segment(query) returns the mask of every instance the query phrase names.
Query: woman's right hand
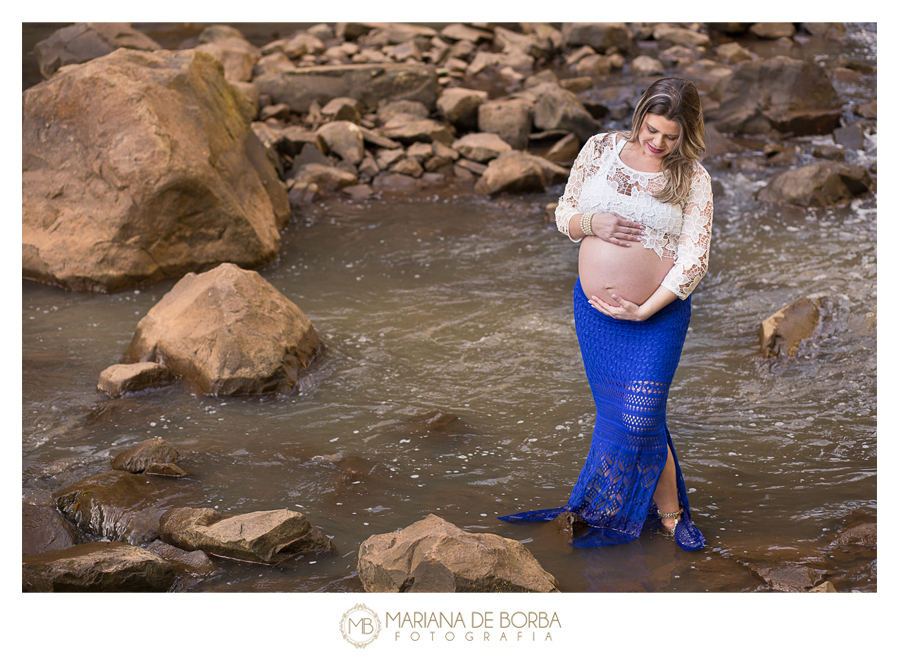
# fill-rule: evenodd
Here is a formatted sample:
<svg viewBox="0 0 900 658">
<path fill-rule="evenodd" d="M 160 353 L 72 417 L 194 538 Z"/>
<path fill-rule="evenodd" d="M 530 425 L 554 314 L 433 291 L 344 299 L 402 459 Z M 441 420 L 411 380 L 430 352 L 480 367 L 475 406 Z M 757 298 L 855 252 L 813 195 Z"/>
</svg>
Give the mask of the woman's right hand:
<svg viewBox="0 0 900 658">
<path fill-rule="evenodd" d="M 628 247 L 634 242 L 638 242 L 644 231 L 641 224 L 627 219 L 613 212 L 606 212 L 602 213 L 595 213 L 591 219 L 591 228 L 595 236 L 603 240 L 616 245 Z"/>
</svg>

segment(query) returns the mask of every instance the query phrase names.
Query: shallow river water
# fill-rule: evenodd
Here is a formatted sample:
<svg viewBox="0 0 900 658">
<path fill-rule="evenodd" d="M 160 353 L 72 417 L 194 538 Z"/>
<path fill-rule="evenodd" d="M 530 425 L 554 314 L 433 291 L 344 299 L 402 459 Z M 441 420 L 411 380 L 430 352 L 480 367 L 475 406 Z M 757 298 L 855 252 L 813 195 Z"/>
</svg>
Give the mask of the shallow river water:
<svg viewBox="0 0 900 658">
<path fill-rule="evenodd" d="M 547 524 L 519 526 L 499 522 L 497 515 L 564 504 L 588 450 L 594 413 L 572 321 L 571 294 L 577 271 L 577 248 L 544 219 L 544 205 L 559 198 L 561 185 L 542 195 L 481 198 L 464 188 L 442 188 L 355 201 L 333 198 L 301 209 L 283 234 L 281 257 L 260 273 L 310 317 L 326 349 L 298 393 L 254 399 L 197 397 L 176 386 L 112 400 L 95 389 L 100 371 L 119 361 L 139 321 L 174 284 L 174 280 L 112 295 L 77 294 L 24 281 L 22 291 L 22 487 L 52 491 L 109 468 L 109 457 L 151 437 L 163 437 L 178 449 L 191 476 L 165 485 L 160 505 L 213 507 L 225 514 L 284 508 L 298 510 L 334 539 L 335 554 L 267 567 L 220 561 L 214 574 L 179 587 L 204 591 L 362 591 L 355 572 L 358 547 L 370 535 L 395 531 L 434 513 L 469 531 L 494 533 L 523 542 L 566 591 L 755 591 L 768 589 L 756 567 L 806 564 L 826 570 L 839 591 L 876 591 L 875 561 L 833 555 L 827 545 L 846 524 L 876 517 L 876 200 L 874 195 L 843 209 L 812 210 L 765 206 L 752 199 L 768 175 L 711 165 L 717 193 L 710 271 L 693 296 L 693 318 L 668 404 L 668 422 L 684 471 L 695 522 L 707 536 L 708 549 L 689 555 L 661 536 L 647 536 L 626 546 L 574 550 Z M 827 294 L 832 313 L 795 359 L 767 362 L 758 351 L 759 322 L 799 297 Z M 431 432 L 408 419 L 439 409 L 457 419 Z M 849 159 L 867 165 L 874 161 L 874 139 L 869 153 L 857 152 Z"/>
<path fill-rule="evenodd" d="M 557 194 L 487 199 L 459 193 L 400 195 L 359 202 L 332 200 L 309 207 L 285 231 L 281 259 L 261 274 L 308 314 L 327 349 L 298 394 L 252 399 L 194 397 L 177 386 L 112 401 L 94 389 L 101 369 L 119 361 L 139 319 L 172 287 L 173 281 L 109 296 L 75 293 L 23 283 L 23 485 L 52 489 L 108 468 L 108 456 L 156 435 L 177 446 L 192 477 L 173 485 L 166 504 L 212 506 L 225 514 L 284 507 L 301 511 L 335 540 L 335 556 L 271 569 L 224 563 L 216 574 L 194 586 L 203 590 L 354 591 L 361 587 L 354 574 L 358 547 L 369 535 L 397 530 L 434 513 L 467 530 L 521 539 L 567 591 L 751 591 L 764 586 L 746 565 L 817 562 L 845 518 L 874 518 L 876 505 L 876 231 L 874 198 L 845 209 L 818 211 L 775 209 L 744 201 L 759 183 L 713 170 L 724 186 L 718 197 L 710 272 L 695 293 L 691 326 L 668 406 L 669 425 L 683 465 L 696 522 L 709 539 L 707 551 L 686 555 L 662 537 L 648 536 L 629 546 L 573 550 L 546 525 L 517 526 L 496 521 L 497 514 L 563 504 L 586 455 L 594 417 L 571 316 L 571 291 L 577 270 L 577 248 L 543 219 L 543 206 Z M 799 297 L 822 292 L 832 299 L 833 315 L 797 358 L 766 362 L 759 354 L 756 333 L 760 320 Z M 431 432 L 402 422 L 440 408 L 458 418 Z M 875 590 L 873 564 L 848 574 L 844 588 Z"/>
</svg>

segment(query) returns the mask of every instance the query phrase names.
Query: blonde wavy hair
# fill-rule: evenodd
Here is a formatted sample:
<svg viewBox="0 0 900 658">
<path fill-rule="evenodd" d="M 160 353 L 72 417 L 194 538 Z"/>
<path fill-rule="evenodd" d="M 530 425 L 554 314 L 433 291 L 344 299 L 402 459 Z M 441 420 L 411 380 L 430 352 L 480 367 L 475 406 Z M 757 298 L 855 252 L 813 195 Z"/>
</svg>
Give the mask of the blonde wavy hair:
<svg viewBox="0 0 900 658">
<path fill-rule="evenodd" d="M 704 133 L 704 123 L 699 92 L 692 82 L 678 78 L 663 78 L 654 82 L 644 93 L 634 110 L 630 132 L 624 133 L 630 142 L 637 143 L 639 131 L 647 114 L 659 115 L 680 125 L 679 137 L 674 147 L 663 159 L 662 169 L 666 176 L 666 182 L 663 188 L 652 195 L 662 202 L 683 204 L 689 196 L 695 165 L 705 152 Z"/>
</svg>

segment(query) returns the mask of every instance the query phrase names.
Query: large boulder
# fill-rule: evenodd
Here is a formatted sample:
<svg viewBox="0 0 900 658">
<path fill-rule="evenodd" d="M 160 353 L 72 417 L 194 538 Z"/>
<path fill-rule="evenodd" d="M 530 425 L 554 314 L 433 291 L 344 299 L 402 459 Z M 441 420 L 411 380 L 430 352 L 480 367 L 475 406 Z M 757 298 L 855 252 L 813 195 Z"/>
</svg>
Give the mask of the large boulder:
<svg viewBox="0 0 900 658">
<path fill-rule="evenodd" d="M 115 455 L 111 460 L 111 465 L 114 470 L 120 470 L 135 473 L 143 473 L 153 464 L 175 463 L 179 457 L 177 450 L 166 441 L 158 437 L 149 439 L 134 447 Z"/>
<path fill-rule="evenodd" d="M 422 102 L 430 108 L 434 108 L 438 93 L 437 72 L 433 66 L 416 64 L 355 64 L 351 65 L 321 66 L 299 68 L 295 70 L 265 74 L 252 80 L 259 92 L 268 95 L 274 103 L 286 103 L 293 112 L 300 114 L 307 112 L 314 101 L 323 106 L 333 98 L 342 97 L 354 98 L 362 103 L 369 109 L 376 109 L 380 101 L 402 99 Z"/>
<path fill-rule="evenodd" d="M 22 501 L 22 551 L 23 555 L 68 548 L 77 543 L 77 534 L 74 527 L 51 504 L 49 499 L 45 501 L 35 501 L 30 498 Z"/>
<path fill-rule="evenodd" d="M 23 144 L 22 263 L 23 277 L 72 289 L 111 291 L 193 271 L 228 261 L 255 268 L 276 258 L 280 244 L 279 231 L 291 217 L 286 192 L 254 131 L 242 96 L 225 80 L 218 60 L 196 50 L 143 52 L 121 49 L 98 59 L 63 71 L 23 93 Z"/>
<path fill-rule="evenodd" d="M 148 313 L 138 324 L 132 341 L 125 354 L 126 362 L 153 361 L 162 363 L 174 374 L 183 378 L 207 395 L 252 395 L 292 390 L 319 350 L 319 342 L 315 329 L 303 312 L 257 273 L 227 263 L 200 275 L 188 274 L 177 283 Z"/>
<path fill-rule="evenodd" d="M 333 549 L 331 540 L 312 525 L 303 514 L 285 509 L 253 512 L 234 516 L 224 516 L 212 509 L 175 508 L 168 511 L 160 520 L 160 537 L 165 542 L 187 551 L 201 550 L 208 554 L 238 560 L 271 564 L 305 553 L 327 553 Z"/>
<path fill-rule="evenodd" d="M 546 571 L 520 542 L 487 533 L 468 533 L 439 517 L 431 515 L 397 532 L 370 536 L 359 548 L 358 573 L 366 592 L 558 592 L 558 580 Z"/>
<path fill-rule="evenodd" d="M 824 207 L 845 204 L 873 189 L 873 181 L 868 172 L 861 166 L 838 162 L 817 162 L 806 166 L 786 170 L 778 174 L 764 187 L 756 195 L 761 201 L 805 207 Z"/>
<path fill-rule="evenodd" d="M 536 128 L 544 131 L 561 130 L 574 133 L 582 144 L 586 143 L 589 138 L 600 131 L 600 124 L 594 119 L 574 93 L 554 83 L 541 83 L 528 91 L 538 97 L 534 107 L 533 123 Z"/>
<path fill-rule="evenodd" d="M 482 103 L 478 109 L 478 128 L 479 132 L 497 134 L 514 149 L 523 150 L 528 146 L 529 135 L 531 131 L 533 111 L 528 103 L 519 99 L 505 99 Z"/>
<path fill-rule="evenodd" d="M 842 103 L 824 68 L 812 62 L 778 56 L 771 58 L 738 62 L 730 74 L 719 80 L 712 96 L 721 104 L 707 112 L 707 121 L 721 131 L 727 133 L 764 134 L 775 132 L 799 135 L 828 134 L 838 125 L 842 110 Z"/>
<path fill-rule="evenodd" d="M 547 184 L 547 179 L 538 157 L 519 151 L 509 151 L 492 160 L 475 186 L 475 191 L 480 194 L 494 195 L 501 193 L 517 193 L 544 192 Z"/>
<path fill-rule="evenodd" d="M 175 571 L 168 561 L 144 549 L 119 542 L 93 542 L 60 550 L 22 557 L 22 591 L 28 592 L 167 592 L 175 580 Z"/>
<path fill-rule="evenodd" d="M 51 77 L 60 67 L 72 64 L 80 64 L 108 54 L 119 48 L 124 48 L 147 51 L 157 50 L 161 48 L 159 44 L 127 23 L 89 23 L 72 24 L 56 31 L 48 38 L 37 43 L 34 50 L 41 74 L 45 79 Z"/>
</svg>

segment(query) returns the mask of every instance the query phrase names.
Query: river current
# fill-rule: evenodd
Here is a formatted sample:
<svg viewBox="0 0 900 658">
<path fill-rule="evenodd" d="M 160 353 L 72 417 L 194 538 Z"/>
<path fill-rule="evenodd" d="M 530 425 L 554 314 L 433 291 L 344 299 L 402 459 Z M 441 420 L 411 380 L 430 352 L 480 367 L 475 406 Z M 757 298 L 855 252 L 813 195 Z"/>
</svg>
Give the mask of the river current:
<svg viewBox="0 0 900 658">
<path fill-rule="evenodd" d="M 433 513 L 471 532 L 489 532 L 522 541 L 566 591 L 753 591 L 769 589 L 753 569 L 762 564 L 821 564 L 829 541 L 851 520 L 875 520 L 877 439 L 876 342 L 876 196 L 839 208 L 816 210 L 762 205 L 753 196 L 771 174 L 709 165 L 717 192 L 710 270 L 694 294 L 692 321 L 668 404 L 668 422 L 684 473 L 695 522 L 707 537 L 708 549 L 688 555 L 662 537 L 649 535 L 625 546 L 573 550 L 548 524 L 520 526 L 499 522 L 497 515 L 564 504 L 588 451 L 594 412 L 574 330 L 570 298 L 577 273 L 577 248 L 545 218 L 544 205 L 559 198 L 561 185 L 542 195 L 483 198 L 464 188 L 433 188 L 414 194 L 383 194 L 367 200 L 325 199 L 301 209 L 284 232 L 280 260 L 259 272 L 309 316 L 326 348 L 296 394 L 254 398 L 198 398 L 175 385 L 114 400 L 95 390 L 100 371 L 119 361 L 140 319 L 174 284 L 174 280 L 110 295 L 69 292 L 22 282 L 22 486 L 52 491 L 109 468 L 109 457 L 151 437 L 162 437 L 178 449 L 191 476 L 177 483 L 164 504 L 215 508 L 225 514 L 284 508 L 300 511 L 335 540 L 336 554 L 267 567 L 220 561 L 214 574 L 188 586 L 199 591 L 361 591 L 355 572 L 358 547 L 367 537 L 405 527 Z M 793 300 L 813 294 L 828 295 L 832 313 L 793 359 L 765 360 L 758 351 L 758 323 Z M 840 591 L 876 591 L 875 562 L 846 563 L 832 579 Z M 431 432 L 407 420 L 438 409 L 457 419 Z M 868 165 L 875 159 L 874 136 L 867 152 L 854 152 L 851 160 Z"/>
</svg>

